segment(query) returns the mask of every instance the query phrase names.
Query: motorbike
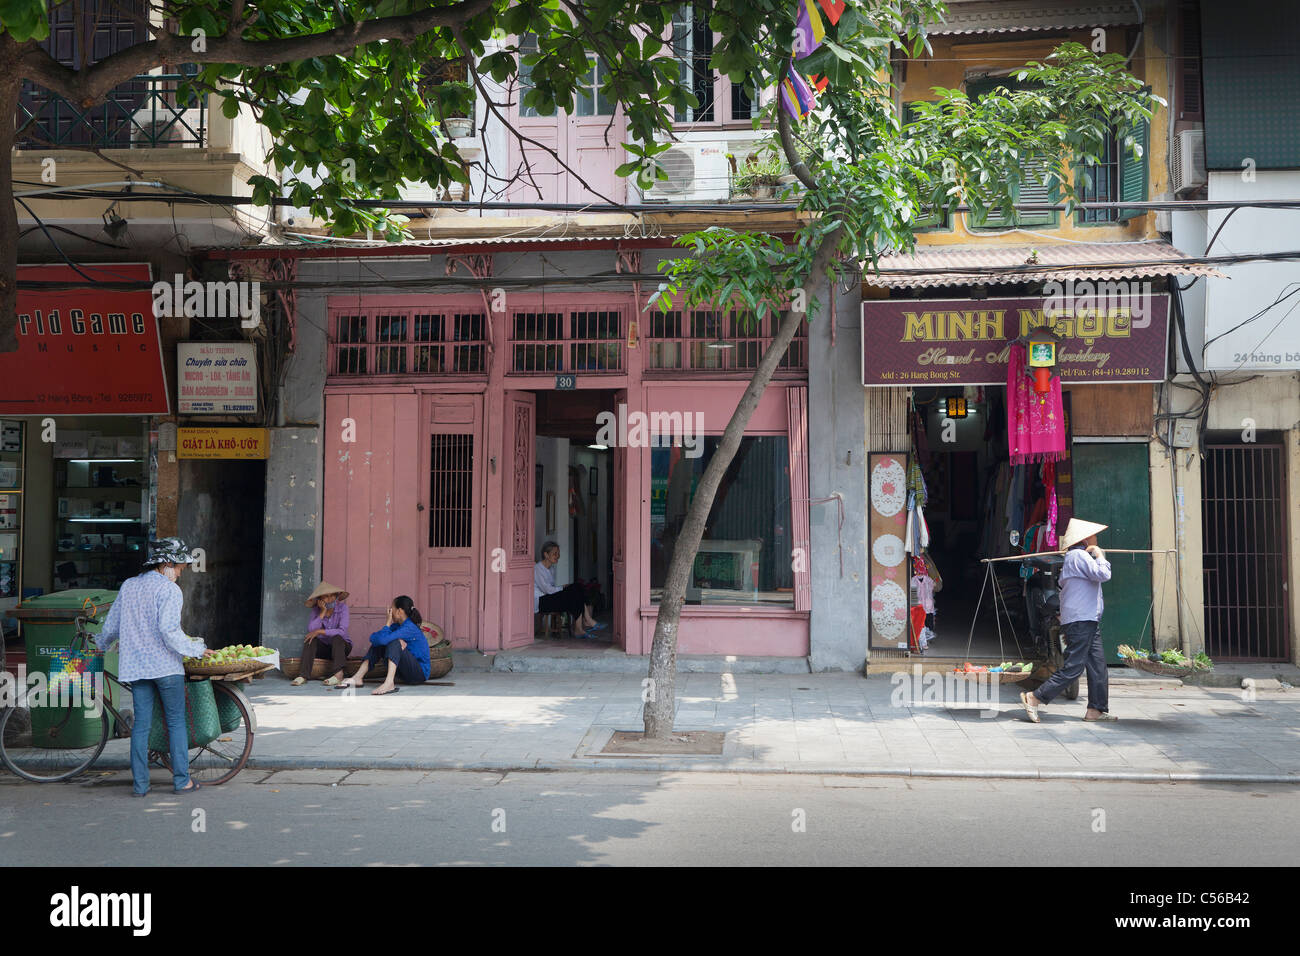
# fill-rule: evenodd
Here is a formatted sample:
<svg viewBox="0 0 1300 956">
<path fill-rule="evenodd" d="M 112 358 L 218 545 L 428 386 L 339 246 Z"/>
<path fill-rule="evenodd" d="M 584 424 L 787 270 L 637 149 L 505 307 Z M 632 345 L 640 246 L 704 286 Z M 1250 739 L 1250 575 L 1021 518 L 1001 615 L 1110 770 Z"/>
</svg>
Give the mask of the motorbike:
<svg viewBox="0 0 1300 956">
<path fill-rule="evenodd" d="M 1021 575 L 1029 631 L 1036 653 L 1048 662 L 1054 671 L 1063 667 L 1065 646 L 1060 620 L 1059 576 L 1064 560 L 1064 554 L 1026 556 L 1021 562 Z M 1065 689 L 1065 697 L 1070 700 L 1078 699 L 1079 679 L 1075 678 Z"/>
</svg>

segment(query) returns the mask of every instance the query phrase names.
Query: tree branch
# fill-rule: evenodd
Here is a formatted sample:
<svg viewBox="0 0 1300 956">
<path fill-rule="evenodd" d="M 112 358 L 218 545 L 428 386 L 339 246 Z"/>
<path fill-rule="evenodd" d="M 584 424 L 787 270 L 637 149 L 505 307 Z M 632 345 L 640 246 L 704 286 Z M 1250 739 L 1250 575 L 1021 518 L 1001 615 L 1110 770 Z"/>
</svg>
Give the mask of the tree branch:
<svg viewBox="0 0 1300 956">
<path fill-rule="evenodd" d="M 168 33 L 120 51 L 82 71 L 68 69 L 35 45 L 24 52 L 19 62 L 20 75 L 84 107 L 93 105 L 119 84 L 164 62 L 225 63 L 248 67 L 267 67 L 311 58 L 343 54 L 370 43 L 383 40 L 404 40 L 409 42 L 436 29 L 456 27 L 491 8 L 495 0 L 464 0 L 451 6 L 362 22 L 356 30 L 335 29 L 327 32 L 284 39 L 250 41 L 238 36 L 207 37 L 204 52 L 193 51 L 191 38 Z"/>
</svg>

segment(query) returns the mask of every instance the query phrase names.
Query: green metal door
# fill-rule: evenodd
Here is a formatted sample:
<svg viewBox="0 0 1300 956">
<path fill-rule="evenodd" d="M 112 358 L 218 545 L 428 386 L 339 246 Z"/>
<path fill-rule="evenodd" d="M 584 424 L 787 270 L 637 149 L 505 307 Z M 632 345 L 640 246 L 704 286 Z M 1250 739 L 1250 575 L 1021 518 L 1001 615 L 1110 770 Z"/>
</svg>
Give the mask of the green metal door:
<svg viewBox="0 0 1300 956">
<path fill-rule="evenodd" d="M 1114 548 L 1151 549 L 1150 478 L 1147 442 L 1084 443 L 1075 441 L 1071 450 L 1074 472 L 1074 515 L 1079 518 L 1108 525 L 1108 529 L 1099 535 L 1098 542 L 1104 551 Z M 1107 554 L 1112 567 L 1112 580 L 1103 586 L 1104 608 L 1101 630 L 1108 664 L 1118 664 L 1117 648 L 1121 643 L 1137 646 L 1141 637 L 1150 648 L 1150 622 L 1148 618 L 1152 600 L 1152 557 L 1148 555 Z"/>
</svg>

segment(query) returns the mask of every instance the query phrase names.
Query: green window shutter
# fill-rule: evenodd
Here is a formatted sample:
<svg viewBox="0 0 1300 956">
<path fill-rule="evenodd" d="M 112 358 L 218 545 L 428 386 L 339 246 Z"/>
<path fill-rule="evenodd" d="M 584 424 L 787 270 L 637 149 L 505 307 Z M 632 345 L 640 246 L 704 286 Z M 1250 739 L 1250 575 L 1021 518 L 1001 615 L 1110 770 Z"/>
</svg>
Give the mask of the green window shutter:
<svg viewBox="0 0 1300 956">
<path fill-rule="evenodd" d="M 1143 118 L 1128 129 L 1127 133 L 1140 148 L 1141 156 L 1134 156 L 1131 148 L 1124 145 L 1125 135 L 1119 135 L 1117 145 L 1120 151 L 1119 166 L 1119 201 L 1145 201 L 1147 197 L 1148 181 L 1149 121 Z M 1121 208 L 1116 218 L 1124 221 L 1143 215 L 1146 210 Z"/>
<path fill-rule="evenodd" d="M 1043 178 L 1046 163 L 1043 158 L 1028 161 L 1025 168 L 1026 175 L 1014 192 L 1014 202 L 1040 203 L 1055 202 L 1055 197 L 1051 196 Z M 971 225 L 976 228 L 1004 228 L 1014 225 L 1049 225 L 1055 221 L 1055 214 L 1049 211 L 1017 212 L 1013 221 L 999 210 L 990 210 L 981 220 L 972 218 Z M 1011 92 L 1031 88 L 1032 84 L 1012 76 L 971 78 L 967 83 L 966 90 L 969 98 L 975 101 L 999 86 Z"/>
<path fill-rule="evenodd" d="M 922 230 L 936 228 L 946 228 L 948 224 L 946 214 L 933 208 L 927 215 L 919 215 L 914 224 L 917 230 Z M 916 120 L 916 112 L 912 104 L 904 103 L 902 113 L 902 122 L 904 126 Z"/>
</svg>

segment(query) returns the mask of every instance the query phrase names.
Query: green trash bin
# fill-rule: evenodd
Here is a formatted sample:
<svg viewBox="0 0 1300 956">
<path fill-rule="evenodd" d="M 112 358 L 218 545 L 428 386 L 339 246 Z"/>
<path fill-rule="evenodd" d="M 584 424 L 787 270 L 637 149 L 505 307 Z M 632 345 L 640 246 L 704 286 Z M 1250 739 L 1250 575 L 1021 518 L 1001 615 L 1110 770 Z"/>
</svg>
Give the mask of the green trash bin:
<svg viewBox="0 0 1300 956">
<path fill-rule="evenodd" d="M 117 673 L 118 655 L 116 650 L 102 655 L 96 653 L 92 642 L 89 656 L 83 659 L 70 659 L 69 650 L 76 636 L 76 617 L 90 614 L 92 604 L 96 611 L 96 623 L 87 626 L 87 632 L 98 633 L 118 592 L 107 589 L 74 589 L 30 598 L 8 613 L 21 622 L 27 660 L 28 686 L 33 686 L 31 674 L 43 674 L 47 693 L 39 705 L 30 707 L 33 740 L 49 747 L 79 748 L 93 746 L 99 738 L 101 724 L 88 692 L 108 694 L 109 701 L 116 709 L 120 705 L 118 688 L 97 674 L 104 669 Z M 82 704 L 72 708 L 70 721 L 68 700 Z M 51 690 L 64 688 L 62 699 Z"/>
</svg>

